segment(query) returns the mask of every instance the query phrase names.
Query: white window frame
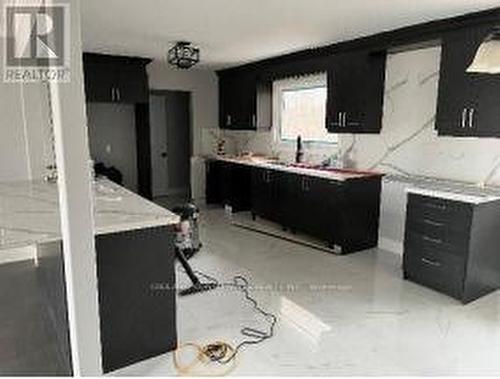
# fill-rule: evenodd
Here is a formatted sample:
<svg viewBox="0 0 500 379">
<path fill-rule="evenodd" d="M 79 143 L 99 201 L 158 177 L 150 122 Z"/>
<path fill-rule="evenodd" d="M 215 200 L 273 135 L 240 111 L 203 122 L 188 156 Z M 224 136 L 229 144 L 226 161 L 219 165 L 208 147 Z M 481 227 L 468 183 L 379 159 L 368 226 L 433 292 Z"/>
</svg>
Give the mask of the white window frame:
<svg viewBox="0 0 500 379">
<path fill-rule="evenodd" d="M 325 73 L 290 78 L 279 80 L 273 82 L 273 139 L 275 144 L 282 148 L 295 147 L 296 139 L 282 139 L 281 134 L 282 127 L 281 123 L 282 101 L 282 96 L 283 92 L 291 90 L 308 89 L 323 87 L 327 87 L 327 74 Z M 305 143 L 311 146 L 324 147 L 328 147 L 337 146 L 339 142 L 337 135 L 332 134 L 332 141 L 304 140 Z"/>
</svg>

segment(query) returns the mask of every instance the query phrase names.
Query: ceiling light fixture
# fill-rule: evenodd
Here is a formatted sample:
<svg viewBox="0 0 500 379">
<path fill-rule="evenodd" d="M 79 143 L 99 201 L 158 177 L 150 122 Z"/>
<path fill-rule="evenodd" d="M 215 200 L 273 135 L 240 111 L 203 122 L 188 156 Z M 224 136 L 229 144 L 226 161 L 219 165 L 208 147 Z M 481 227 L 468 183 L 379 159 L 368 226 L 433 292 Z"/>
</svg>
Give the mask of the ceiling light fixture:
<svg viewBox="0 0 500 379">
<path fill-rule="evenodd" d="M 479 47 L 472 63 L 467 69 L 467 73 L 477 73 L 500 74 L 500 28 L 495 28 L 484 40 Z"/>
<path fill-rule="evenodd" d="M 200 56 L 199 48 L 193 47 L 190 42 L 185 42 L 181 41 L 176 43 L 168 52 L 168 61 L 170 64 L 182 69 L 188 69 L 190 68 L 199 62 Z"/>
</svg>

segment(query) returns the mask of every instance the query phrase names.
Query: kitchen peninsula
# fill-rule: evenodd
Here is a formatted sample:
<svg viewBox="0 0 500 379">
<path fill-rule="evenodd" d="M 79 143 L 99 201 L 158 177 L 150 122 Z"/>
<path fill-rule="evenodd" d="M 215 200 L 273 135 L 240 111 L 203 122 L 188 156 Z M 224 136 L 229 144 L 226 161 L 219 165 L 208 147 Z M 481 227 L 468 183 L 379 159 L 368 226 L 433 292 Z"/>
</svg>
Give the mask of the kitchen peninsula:
<svg viewBox="0 0 500 379">
<path fill-rule="evenodd" d="M 178 216 L 107 180 L 98 180 L 93 184 L 97 264 L 103 371 L 108 372 L 127 365 L 174 349 L 177 345 L 175 307 L 174 235 L 172 226 L 180 220 Z M 40 279 L 40 284 L 44 292 L 58 339 L 69 369 L 71 368 L 61 235 L 57 185 L 41 181 L 0 183 L 0 252 L 28 246 L 36 246 L 35 260 Z M 154 286 L 159 283 L 163 284 L 160 290 Z"/>
</svg>

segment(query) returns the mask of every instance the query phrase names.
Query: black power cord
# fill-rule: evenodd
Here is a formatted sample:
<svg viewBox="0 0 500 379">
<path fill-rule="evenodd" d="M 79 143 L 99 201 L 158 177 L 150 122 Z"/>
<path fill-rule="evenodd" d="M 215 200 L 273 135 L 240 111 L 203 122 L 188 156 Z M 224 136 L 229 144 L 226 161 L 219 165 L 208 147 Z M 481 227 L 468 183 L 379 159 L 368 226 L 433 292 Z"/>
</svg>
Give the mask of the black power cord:
<svg viewBox="0 0 500 379">
<path fill-rule="evenodd" d="M 243 294 L 245 298 L 252 306 L 254 310 L 268 320 L 269 324 L 268 330 L 263 330 L 245 326 L 239 331 L 246 338 L 233 348 L 225 342 L 217 342 L 209 344 L 203 347 L 202 352 L 210 361 L 224 365 L 233 361 L 242 348 L 249 345 L 257 345 L 269 339 L 274 336 L 274 331 L 277 321 L 277 317 L 273 313 L 265 311 L 250 294 L 248 281 L 244 276 L 240 275 L 234 276 L 231 282 L 221 283 L 215 278 L 198 270 L 192 270 L 198 275 L 206 280 L 210 283 L 222 287 L 235 288 Z"/>
</svg>

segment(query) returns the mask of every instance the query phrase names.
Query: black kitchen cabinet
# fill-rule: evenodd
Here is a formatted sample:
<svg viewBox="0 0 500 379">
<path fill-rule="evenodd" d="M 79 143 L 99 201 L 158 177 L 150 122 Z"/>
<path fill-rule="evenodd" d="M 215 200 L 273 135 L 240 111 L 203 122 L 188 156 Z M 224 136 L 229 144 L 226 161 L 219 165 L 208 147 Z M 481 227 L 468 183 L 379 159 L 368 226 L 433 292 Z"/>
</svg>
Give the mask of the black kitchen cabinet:
<svg viewBox="0 0 500 379">
<path fill-rule="evenodd" d="M 270 169 L 253 167 L 251 179 L 251 208 L 253 217 L 258 216 L 271 221 L 278 222 L 282 221 L 286 215 L 286 210 L 287 202 L 285 201 L 288 189 L 286 177 L 284 173 L 280 171 Z"/>
<path fill-rule="evenodd" d="M 332 247 L 340 240 L 337 238 L 340 234 L 341 221 L 340 217 L 343 198 L 343 187 L 341 182 L 306 175 L 286 174 L 286 185 L 287 191 L 281 195 L 285 198 L 284 217 L 278 221 L 288 228 L 294 231 L 300 231 L 309 234 L 327 242 Z"/>
<path fill-rule="evenodd" d="M 251 167 L 220 160 L 208 160 L 206 163 L 206 204 L 218 204 L 231 206 L 233 212 L 247 211 L 250 210 L 251 192 Z"/>
<path fill-rule="evenodd" d="M 83 53 L 83 59 L 86 102 L 133 104 L 135 113 L 138 180 L 138 193 L 147 199 L 152 199 L 151 162 L 151 146 L 149 115 L 149 90 L 146 66 L 151 60 L 144 58 L 117 56 L 89 53 Z"/>
<path fill-rule="evenodd" d="M 226 198 L 225 189 L 226 181 L 224 175 L 224 164 L 222 161 L 214 160 L 207 160 L 205 164 L 206 178 L 206 187 L 205 192 L 206 202 L 208 205 L 217 204 L 223 204 Z"/>
<path fill-rule="evenodd" d="M 327 130 L 332 133 L 379 133 L 382 126 L 383 102 L 384 94 L 386 51 L 373 52 L 361 50 L 352 52 L 343 53 L 333 56 L 328 71 L 328 90 L 326 124 Z"/>
<path fill-rule="evenodd" d="M 271 127 L 272 91 L 272 83 L 269 81 L 261 81 L 255 74 L 246 72 L 242 73 L 239 72 L 235 73 L 219 73 L 219 110 L 220 126 L 222 129 L 243 130 L 248 130 L 267 129 Z"/>
<path fill-rule="evenodd" d="M 500 221 L 500 200 L 495 200 L 476 204 L 410 193 L 408 196 L 405 234 L 403 266 L 405 278 L 453 297 L 465 304 L 498 289 L 500 285 L 500 258 L 498 254 Z"/>
<path fill-rule="evenodd" d="M 86 100 L 90 102 L 144 103 L 149 102 L 149 91 L 147 74 L 145 67 L 150 61 L 149 59 L 113 56 L 97 54 L 84 53 L 84 65 Z"/>
<path fill-rule="evenodd" d="M 177 345 L 174 236 L 175 232 L 173 226 L 151 228 L 97 236 L 96 241 L 99 311 L 102 354 L 102 365 L 104 373 L 177 349 Z M 141 255 L 138 260 L 139 251 Z"/>
<path fill-rule="evenodd" d="M 381 176 L 370 176 L 340 181 L 308 175 L 301 175 L 270 167 L 260 167 L 215 159 L 207 161 L 206 194 L 207 204 L 230 204 L 235 212 L 250 210 L 254 220 L 257 216 L 275 223 L 293 232 L 302 232 L 325 242 L 338 253 L 345 254 L 377 247 L 380 208 Z"/>
<path fill-rule="evenodd" d="M 440 136 L 477 137 L 500 137 L 500 127 L 498 121 L 500 114 L 500 110 L 498 106 L 500 99 L 500 77 L 493 75 L 474 73 L 466 73 L 467 69 L 472 62 L 479 46 L 491 30 L 491 26 L 483 25 L 464 29 L 459 29 L 445 34 L 442 41 L 442 50 L 439 85 L 436 120 L 435 126 Z"/>
<path fill-rule="evenodd" d="M 274 222 L 293 231 L 302 232 L 324 241 L 339 253 L 345 254 L 376 247 L 378 243 L 378 234 L 381 182 L 381 177 L 377 176 L 343 181 L 338 181 L 307 175 L 300 175 L 272 169 L 252 168 L 252 214 Z"/>
</svg>

